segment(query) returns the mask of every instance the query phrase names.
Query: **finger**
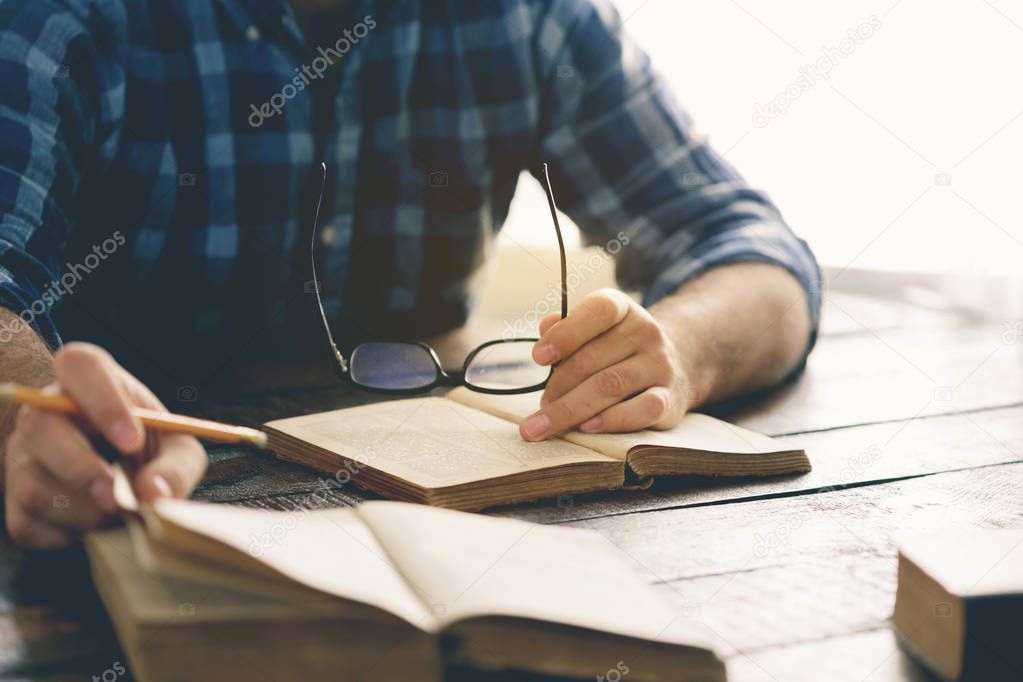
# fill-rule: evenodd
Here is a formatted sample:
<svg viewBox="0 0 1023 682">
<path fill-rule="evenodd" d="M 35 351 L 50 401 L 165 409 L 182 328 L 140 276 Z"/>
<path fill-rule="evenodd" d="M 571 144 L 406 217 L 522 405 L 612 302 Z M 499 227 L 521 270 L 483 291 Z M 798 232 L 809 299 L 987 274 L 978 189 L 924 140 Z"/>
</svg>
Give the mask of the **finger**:
<svg viewBox="0 0 1023 682">
<path fill-rule="evenodd" d="M 559 398 L 599 371 L 616 364 L 636 354 L 641 348 L 625 333 L 617 333 L 629 323 L 624 322 L 586 344 L 558 364 L 548 382 L 541 399 L 542 406 Z"/>
<path fill-rule="evenodd" d="M 207 455 L 200 443 L 194 437 L 175 434 L 159 434 L 155 450 L 156 454 L 155 458 L 143 466 L 136 476 L 135 483 L 136 492 L 143 501 L 153 501 L 157 499 L 169 497 L 182 498 L 189 494 L 205 473 L 207 465 Z"/>
<path fill-rule="evenodd" d="M 619 433 L 639 430 L 654 427 L 667 418 L 675 408 L 670 390 L 662 386 L 653 386 L 631 398 L 613 405 L 580 425 L 579 430 L 588 433 Z"/>
<path fill-rule="evenodd" d="M 533 357 L 536 362 L 543 365 L 552 364 L 569 356 L 584 344 L 622 321 L 628 313 L 633 302 L 623 293 L 615 290 L 605 289 L 593 293 L 584 298 L 568 316 L 552 325 L 534 346 Z"/>
<path fill-rule="evenodd" d="M 7 526 L 9 535 L 14 542 L 23 548 L 48 551 L 65 548 L 71 544 L 73 536 L 72 531 L 47 524 L 41 521 L 36 521 L 17 511 L 10 511 L 7 515 Z"/>
<path fill-rule="evenodd" d="M 523 421 L 520 427 L 520 434 L 525 440 L 534 441 L 541 440 L 580 424 L 611 406 L 655 384 L 658 379 L 658 372 L 655 364 L 642 356 L 637 355 L 595 374 L 561 398 L 546 405 L 542 410 Z"/>
<path fill-rule="evenodd" d="M 131 413 L 131 405 L 124 387 L 118 379 L 117 374 L 122 371 L 105 351 L 89 344 L 72 343 L 59 350 L 54 357 L 54 370 L 61 389 L 73 399 L 88 419 L 108 441 L 124 454 L 132 454 L 138 452 L 144 444 L 144 431 L 139 421 Z"/>
<path fill-rule="evenodd" d="M 14 479 L 10 481 L 7 487 L 7 493 L 22 512 L 34 521 L 64 529 L 83 530 L 97 527 L 110 519 L 110 510 L 103 510 L 96 504 L 88 491 L 73 490 L 64 485 L 34 461 L 16 470 Z"/>
<path fill-rule="evenodd" d="M 63 486 L 77 495 L 87 494 L 103 511 L 113 512 L 115 508 L 112 492 L 112 471 L 110 465 L 101 457 L 71 420 L 64 416 L 25 406 L 19 414 L 17 429 L 18 437 L 16 442 L 19 454 L 27 460 L 26 466 L 36 462 L 51 476 Z"/>
<path fill-rule="evenodd" d="M 546 316 L 540 321 L 539 330 L 541 336 L 547 332 L 554 324 L 563 319 L 559 313 L 551 313 Z"/>
<path fill-rule="evenodd" d="M 8 532 L 12 540 L 20 546 L 33 549 L 56 549 L 67 546 L 72 538 L 70 530 L 58 528 L 44 522 L 33 519 L 24 508 L 19 500 L 11 493 L 14 489 L 11 484 L 11 479 L 7 478 L 7 488 L 8 492 L 5 496 L 5 521 Z M 14 473 L 13 469 L 8 465 L 8 474 Z M 24 469 L 22 465 L 17 469 Z"/>
<path fill-rule="evenodd" d="M 166 412 L 167 408 L 165 406 L 148 387 L 132 375 L 122 371 L 121 374 L 121 380 L 129 400 L 133 404 L 142 407 Z"/>
</svg>

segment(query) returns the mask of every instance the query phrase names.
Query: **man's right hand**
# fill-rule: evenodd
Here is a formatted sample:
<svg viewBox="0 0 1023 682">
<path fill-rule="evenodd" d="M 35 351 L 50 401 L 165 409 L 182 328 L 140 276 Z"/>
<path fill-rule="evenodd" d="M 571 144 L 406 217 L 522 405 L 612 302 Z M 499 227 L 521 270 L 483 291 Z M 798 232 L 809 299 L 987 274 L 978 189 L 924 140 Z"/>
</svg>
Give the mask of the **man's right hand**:
<svg viewBox="0 0 1023 682">
<path fill-rule="evenodd" d="M 161 410 L 166 409 L 149 389 L 115 362 L 107 352 L 92 344 L 70 343 L 54 354 L 53 366 L 57 381 L 46 388 L 69 395 L 86 417 L 77 419 L 27 406 L 20 407 L 15 426 L 8 439 L 4 458 L 6 523 L 12 539 L 23 546 L 38 549 L 56 549 L 71 543 L 76 532 L 98 527 L 113 519 L 115 507 L 111 466 L 97 452 L 89 438 L 97 433 L 123 455 L 140 458 L 140 467 L 133 486 L 141 500 L 151 501 L 161 497 L 183 497 L 189 494 L 205 472 L 207 460 L 205 451 L 196 439 L 187 435 L 147 432 L 130 411 L 135 406 Z"/>
</svg>

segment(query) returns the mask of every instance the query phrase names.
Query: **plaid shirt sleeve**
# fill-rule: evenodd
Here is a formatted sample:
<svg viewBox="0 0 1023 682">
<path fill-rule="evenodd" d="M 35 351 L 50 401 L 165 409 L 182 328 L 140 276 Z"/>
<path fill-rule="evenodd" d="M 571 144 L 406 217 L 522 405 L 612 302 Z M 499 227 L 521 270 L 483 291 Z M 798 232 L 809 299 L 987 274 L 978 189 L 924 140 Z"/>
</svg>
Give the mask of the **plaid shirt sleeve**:
<svg viewBox="0 0 1023 682">
<path fill-rule="evenodd" d="M 51 284 L 60 277 L 60 254 L 72 227 L 69 211 L 80 183 L 80 174 L 90 160 L 92 148 L 113 119 L 116 88 L 111 86 L 110 57 L 100 54 L 90 30 L 84 25 L 89 12 L 74 0 L 57 7 L 47 0 L 0 3 L 0 81 L 5 85 L 0 91 L 0 303 L 36 329 L 49 344 L 56 346 L 61 342 L 50 310 L 59 295 Z M 17 330 L 18 323 L 0 329 L 0 341 L 8 341 Z"/>
<path fill-rule="evenodd" d="M 652 68 L 648 57 L 622 34 L 622 20 L 606 0 L 550 0 L 536 40 L 542 89 L 541 160 L 548 160 L 561 207 L 577 222 L 588 240 L 616 253 L 618 278 L 625 288 L 644 290 L 643 305 L 652 305 L 707 269 L 728 263 L 763 262 L 778 265 L 796 277 L 807 293 L 813 329 L 807 351 L 812 347 L 818 326 L 821 298 L 820 271 L 807 245 L 793 234 L 766 195 L 750 187 L 722 157 L 713 151 Z"/>
</svg>

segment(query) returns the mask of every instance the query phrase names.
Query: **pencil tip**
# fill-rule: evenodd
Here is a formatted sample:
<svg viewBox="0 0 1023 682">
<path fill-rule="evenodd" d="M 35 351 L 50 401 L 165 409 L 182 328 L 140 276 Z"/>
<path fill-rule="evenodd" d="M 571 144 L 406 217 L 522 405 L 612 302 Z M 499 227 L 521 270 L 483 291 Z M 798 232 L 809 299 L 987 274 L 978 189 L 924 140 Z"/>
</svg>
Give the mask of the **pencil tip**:
<svg viewBox="0 0 1023 682">
<path fill-rule="evenodd" d="M 14 398 L 16 392 L 15 388 L 15 384 L 7 382 L 3 383 L 0 383 L 0 400 L 10 400 Z"/>
</svg>

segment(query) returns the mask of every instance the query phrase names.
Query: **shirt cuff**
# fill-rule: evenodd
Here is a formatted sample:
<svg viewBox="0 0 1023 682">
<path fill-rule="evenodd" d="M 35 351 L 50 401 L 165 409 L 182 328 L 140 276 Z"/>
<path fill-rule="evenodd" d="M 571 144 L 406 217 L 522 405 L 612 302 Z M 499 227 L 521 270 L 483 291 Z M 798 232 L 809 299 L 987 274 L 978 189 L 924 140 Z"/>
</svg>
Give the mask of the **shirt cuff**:
<svg viewBox="0 0 1023 682">
<path fill-rule="evenodd" d="M 807 244 L 795 236 L 785 224 L 770 222 L 748 222 L 719 232 L 695 245 L 690 245 L 683 253 L 675 254 L 646 290 L 642 304 L 647 307 L 674 293 L 686 283 L 712 268 L 728 264 L 747 263 L 767 263 L 782 267 L 797 279 L 806 293 L 811 326 L 809 338 L 802 360 L 789 379 L 802 372 L 809 354 L 816 342 L 819 327 L 823 288 L 820 268 Z"/>
<path fill-rule="evenodd" d="M 0 307 L 8 308 L 18 319 L 0 320 L 0 347 L 10 341 L 30 328 L 40 335 L 51 348 L 59 347 L 62 341 L 51 314 L 51 308 L 55 300 L 47 301 L 47 295 L 36 295 L 17 282 L 9 270 L 0 266 Z"/>
</svg>

